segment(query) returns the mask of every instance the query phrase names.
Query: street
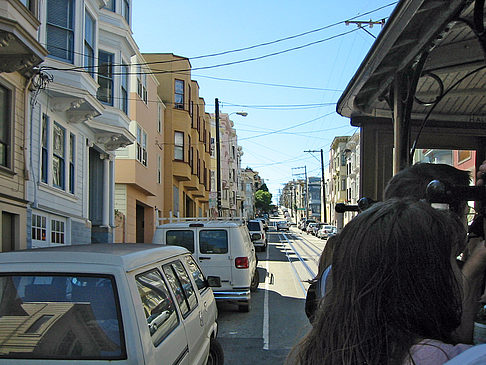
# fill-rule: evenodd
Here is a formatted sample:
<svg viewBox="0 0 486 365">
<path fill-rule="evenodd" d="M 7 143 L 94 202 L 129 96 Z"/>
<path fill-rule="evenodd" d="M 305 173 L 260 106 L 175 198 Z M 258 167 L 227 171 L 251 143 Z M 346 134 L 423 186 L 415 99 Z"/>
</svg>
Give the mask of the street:
<svg viewBox="0 0 486 365">
<path fill-rule="evenodd" d="M 266 252 L 257 252 L 259 261 L 258 266 L 260 277 L 260 283 L 257 292 L 252 293 L 252 310 L 248 313 L 239 313 L 236 305 L 226 304 L 219 304 L 219 329 L 218 338 L 223 347 L 225 355 L 225 364 L 242 364 L 244 358 L 244 363 L 259 364 L 282 364 L 290 350 L 310 329 L 310 325 L 304 311 L 306 291 L 309 285 L 305 282 L 315 276 L 319 257 L 326 242 L 301 231 L 294 226 L 287 232 L 277 232 L 271 221 L 268 233 L 268 248 Z"/>
</svg>

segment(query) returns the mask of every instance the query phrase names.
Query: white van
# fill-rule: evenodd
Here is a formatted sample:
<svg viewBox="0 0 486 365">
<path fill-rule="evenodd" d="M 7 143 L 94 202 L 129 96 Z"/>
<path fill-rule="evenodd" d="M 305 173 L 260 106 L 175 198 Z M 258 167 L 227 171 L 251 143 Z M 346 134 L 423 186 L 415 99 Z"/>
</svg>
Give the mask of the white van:
<svg viewBox="0 0 486 365">
<path fill-rule="evenodd" d="M 184 364 L 188 365 L 223 364 L 224 358 L 221 346 L 216 339 L 217 329 L 217 309 L 212 291 L 198 266 L 187 250 L 179 247 L 162 247 L 151 244 L 88 244 L 0 253 L 0 359 L 1 364 L 73 364 L 80 365 L 103 364 L 137 365 L 142 364 Z"/>
<path fill-rule="evenodd" d="M 259 282 L 255 249 L 251 241 L 248 229 L 240 220 L 199 220 L 189 219 L 185 221 L 182 217 L 182 221 L 158 225 L 154 234 L 153 243 L 165 245 L 173 245 L 185 247 L 189 250 L 198 262 L 206 276 L 219 282 L 211 286 L 217 301 L 228 301 L 237 304 L 239 311 L 246 312 L 250 311 L 251 292 L 257 289 Z"/>
</svg>

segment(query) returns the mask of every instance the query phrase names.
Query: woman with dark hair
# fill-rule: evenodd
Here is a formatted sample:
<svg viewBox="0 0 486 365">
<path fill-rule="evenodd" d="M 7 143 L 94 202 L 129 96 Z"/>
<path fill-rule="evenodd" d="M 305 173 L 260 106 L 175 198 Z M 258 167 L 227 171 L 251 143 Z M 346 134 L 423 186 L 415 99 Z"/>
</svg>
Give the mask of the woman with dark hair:
<svg viewBox="0 0 486 365">
<path fill-rule="evenodd" d="M 441 364 L 470 347 L 461 343 L 461 327 L 471 328 L 470 324 L 461 323 L 463 304 L 462 290 L 464 280 L 481 280 L 485 265 L 484 258 L 470 261 L 474 267 L 465 267 L 468 277 L 464 278 L 456 263 L 456 257 L 465 246 L 466 232 L 457 215 L 434 209 L 424 202 L 407 199 L 392 199 L 374 205 L 357 216 L 342 229 L 333 250 L 331 283 L 317 311 L 312 330 L 292 351 L 287 360 L 288 364 L 314 365 L 321 364 L 365 365 L 404 364 Z"/>
</svg>

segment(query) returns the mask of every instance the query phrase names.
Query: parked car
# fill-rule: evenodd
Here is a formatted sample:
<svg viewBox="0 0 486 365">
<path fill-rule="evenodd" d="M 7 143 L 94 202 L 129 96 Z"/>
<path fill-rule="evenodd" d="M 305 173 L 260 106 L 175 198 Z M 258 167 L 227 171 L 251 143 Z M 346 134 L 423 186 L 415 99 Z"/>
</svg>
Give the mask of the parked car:
<svg viewBox="0 0 486 365">
<path fill-rule="evenodd" d="M 303 219 L 300 223 L 300 224 L 299 228 L 303 231 L 306 231 L 307 227 L 310 223 L 315 223 L 316 221 L 312 219 Z"/>
<path fill-rule="evenodd" d="M 0 362 L 12 364 L 40 363 L 107 364 L 196 364 L 203 365 L 207 363 L 223 364 L 224 356 L 222 348 L 216 338 L 217 330 L 217 310 L 213 293 L 202 271 L 186 249 L 178 247 L 164 247 L 146 244 L 85 244 L 0 253 L 0 327 L 5 330 L 0 332 Z"/>
<path fill-rule="evenodd" d="M 277 230 L 282 231 L 289 231 L 289 225 L 287 221 L 278 221 L 277 224 Z"/>
<path fill-rule="evenodd" d="M 312 231 L 310 233 L 315 236 L 317 236 L 317 233 L 320 228 L 323 224 L 324 223 L 317 223 L 312 227 Z"/>
<path fill-rule="evenodd" d="M 318 223 L 314 222 L 312 222 L 308 224 L 305 231 L 306 231 L 307 234 L 311 234 L 312 233 L 314 228 Z"/>
<path fill-rule="evenodd" d="M 337 230 L 338 229 L 334 226 L 330 225 L 323 224 L 325 225 L 322 225 L 317 234 L 317 238 L 318 237 L 322 239 L 326 239 L 330 237 L 329 236 L 336 234 Z"/>
<path fill-rule="evenodd" d="M 262 220 L 250 220 L 247 224 L 250 236 L 254 246 L 257 250 L 266 251 L 268 244 L 268 239 Z"/>
<path fill-rule="evenodd" d="M 263 217 L 256 217 L 255 220 L 260 220 L 263 224 L 264 230 L 268 230 L 268 220 Z"/>
<path fill-rule="evenodd" d="M 240 312 L 250 312 L 251 304 L 251 291 L 256 291 L 259 283 L 259 274 L 257 268 L 256 250 L 251 240 L 249 232 L 245 224 L 237 220 L 202 220 L 198 221 L 187 220 L 174 223 L 158 225 L 154 234 L 153 243 L 165 245 L 173 245 L 185 247 L 189 250 L 200 265 L 205 275 L 219 279 L 220 287 L 212 287 L 216 301 L 227 301 L 237 304 Z"/>
</svg>

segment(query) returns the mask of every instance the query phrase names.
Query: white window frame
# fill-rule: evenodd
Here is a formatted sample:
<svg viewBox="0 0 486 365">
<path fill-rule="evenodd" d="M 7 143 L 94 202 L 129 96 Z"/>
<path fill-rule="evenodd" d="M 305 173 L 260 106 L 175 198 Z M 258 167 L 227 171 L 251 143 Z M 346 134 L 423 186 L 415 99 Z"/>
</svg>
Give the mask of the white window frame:
<svg viewBox="0 0 486 365">
<path fill-rule="evenodd" d="M 162 182 L 162 159 L 160 155 L 158 155 L 157 173 L 157 180 L 158 184 L 161 184 Z"/>
<path fill-rule="evenodd" d="M 147 134 L 145 130 L 139 125 L 137 124 L 136 140 L 137 142 L 136 147 L 137 145 L 136 157 L 137 161 L 139 161 L 142 165 L 147 166 L 148 155 L 147 150 Z"/>
<path fill-rule="evenodd" d="M 41 179 L 40 183 L 45 186 L 48 186 L 66 193 L 72 195 L 76 194 L 76 183 L 77 179 L 76 162 L 77 156 L 76 152 L 78 136 L 70 129 L 47 114 L 42 114 L 41 121 L 45 116 L 46 125 L 47 129 L 46 134 L 47 144 L 45 147 L 42 143 L 39 143 L 39 152 L 40 160 L 38 174 Z M 53 168 L 55 152 L 54 151 L 54 125 L 58 125 L 64 132 L 64 140 L 62 141 L 64 148 L 64 153 L 62 157 L 62 169 L 64 170 L 61 177 L 62 180 L 59 185 L 54 184 L 54 173 Z M 42 162 L 43 150 L 45 151 L 46 157 L 46 175 L 44 180 L 42 173 L 43 167 Z M 73 183 L 72 190 L 70 184 L 71 173 L 73 173 L 72 179 Z M 75 155 L 71 157 L 71 151 Z M 74 142 L 74 146 L 70 145 Z"/>
<path fill-rule="evenodd" d="M 68 17 L 70 17 L 70 27 L 65 27 L 59 24 L 53 23 L 49 23 L 47 15 L 49 6 L 49 1 L 47 0 L 46 9 L 46 47 L 49 52 L 51 57 L 70 63 L 74 63 L 75 38 L 76 4 L 76 0 L 64 0 L 64 4 L 68 7 L 70 6 Z M 49 37 L 48 36 L 50 27 L 66 32 L 66 49 L 61 49 L 60 51 L 66 52 L 67 58 L 63 57 L 58 54 L 53 54 L 54 50 L 49 50 L 50 46 L 48 41 Z M 51 45 L 53 47 L 59 49 L 55 46 Z"/>
<path fill-rule="evenodd" d="M 32 242 L 32 247 L 42 247 L 57 246 L 70 245 L 68 230 L 68 219 L 64 217 L 49 214 L 36 211 L 32 213 L 32 230 L 37 228 L 34 221 L 36 217 L 40 217 L 41 221 L 45 223 L 45 227 L 39 227 L 45 230 L 45 239 L 43 240 L 34 239 L 33 235 L 31 236 Z M 60 238 L 64 242 L 52 242 L 53 234 Z M 62 230 L 58 229 L 58 228 L 62 227 Z"/>
<path fill-rule="evenodd" d="M 180 131 L 174 131 L 174 160 L 177 161 L 184 161 L 184 138 L 184 132 Z M 177 136 L 182 136 L 182 144 L 179 143 Z M 183 157 L 177 158 L 178 155 Z M 178 152 L 180 153 L 175 153 Z"/>
<path fill-rule="evenodd" d="M 87 71 L 94 79 L 95 72 L 96 46 L 95 47 L 96 31 L 96 21 L 94 16 L 85 8 L 84 27 L 84 59 L 83 61 Z M 92 22 L 92 37 L 91 44 L 87 37 L 87 30 L 88 23 L 87 25 L 88 16 Z"/>
</svg>

